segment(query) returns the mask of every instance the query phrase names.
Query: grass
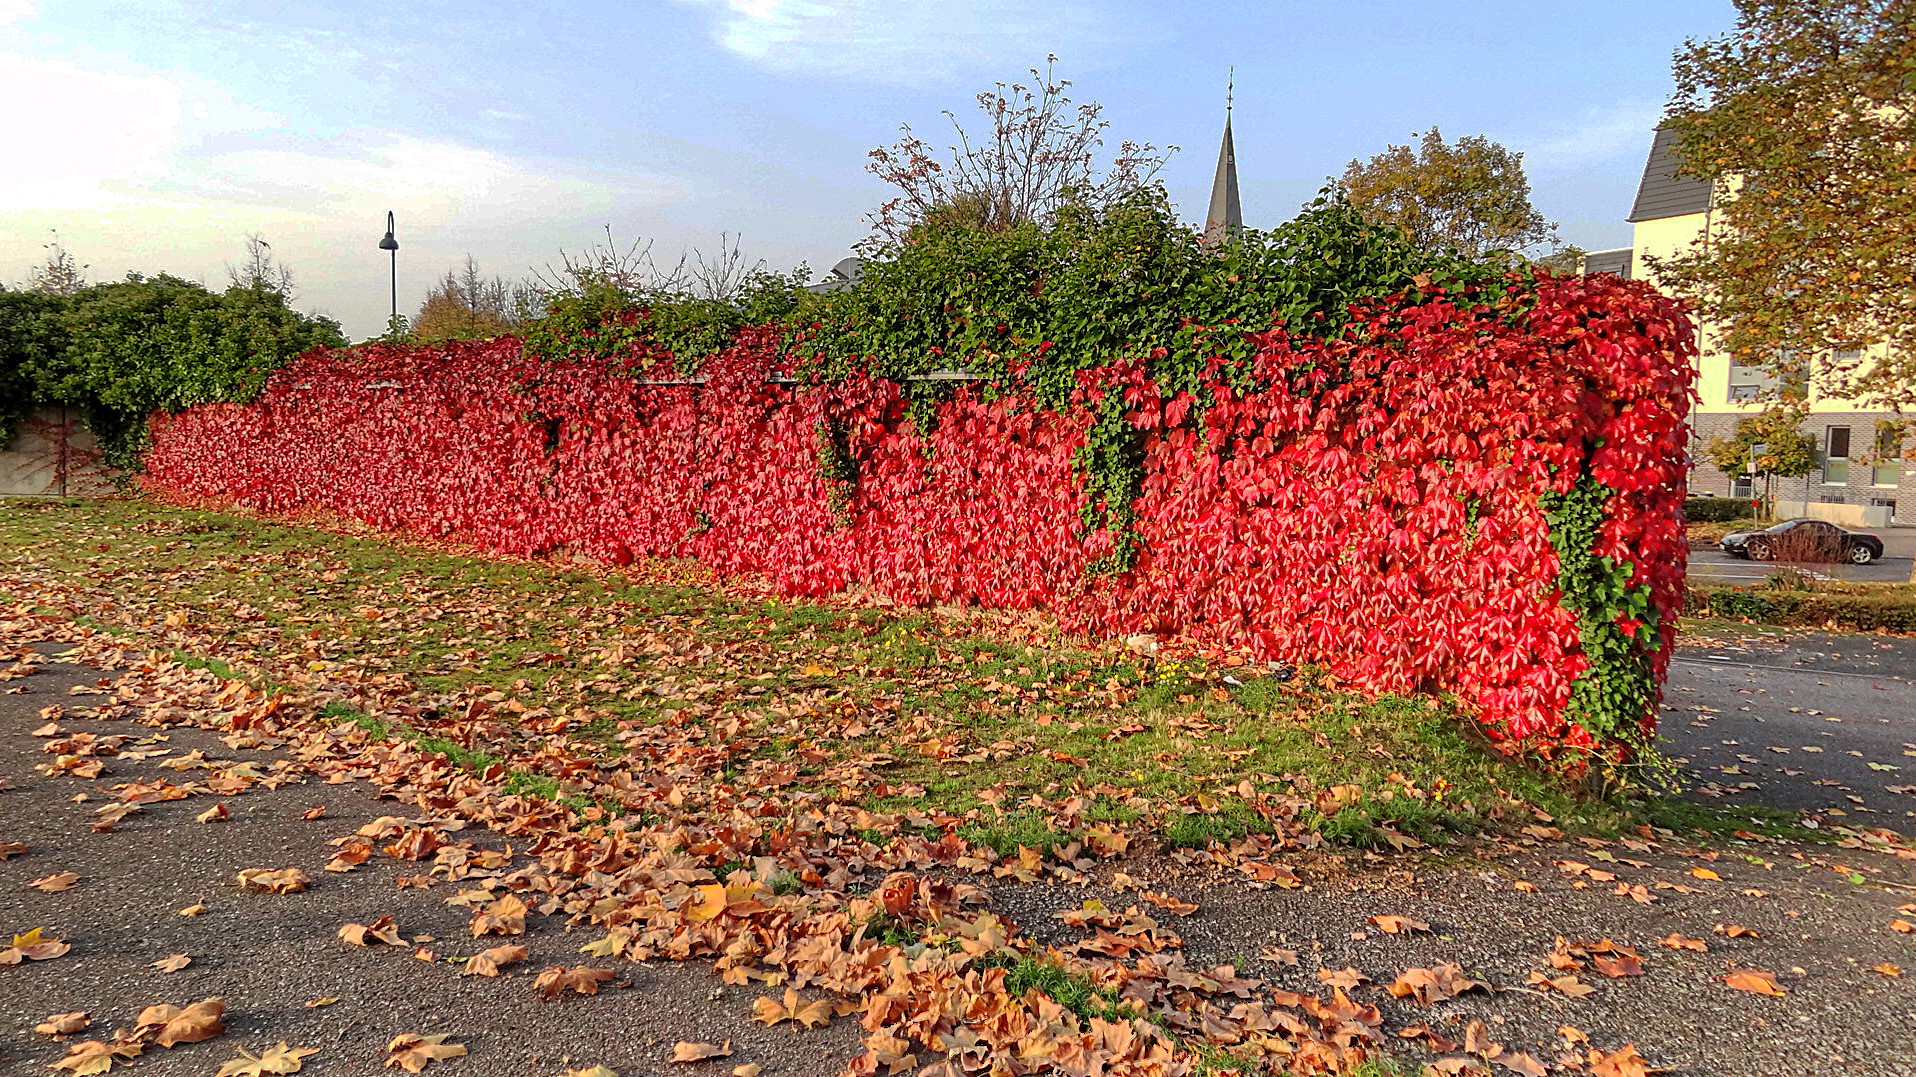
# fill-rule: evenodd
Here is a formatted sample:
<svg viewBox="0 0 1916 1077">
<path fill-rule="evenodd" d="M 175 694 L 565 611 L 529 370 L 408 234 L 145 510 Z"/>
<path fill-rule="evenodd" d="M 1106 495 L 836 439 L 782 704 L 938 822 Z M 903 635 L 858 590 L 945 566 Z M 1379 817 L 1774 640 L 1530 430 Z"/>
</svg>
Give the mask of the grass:
<svg viewBox="0 0 1916 1077">
<path fill-rule="evenodd" d="M 1082 827 L 1156 820 L 1167 843 L 1190 848 L 1271 828 L 1242 791 L 1302 797 L 1301 821 L 1337 843 L 1372 847 L 1402 834 L 1433 843 L 1541 809 L 1569 832 L 1614 833 L 1646 819 L 1641 805 L 1579 795 L 1550 776 L 1494 754 L 1446 700 L 1360 696 L 1336 690 L 1307 671 L 1294 677 L 1259 666 L 1155 658 L 1067 637 L 1028 617 L 962 616 L 777 598 L 749 583 L 722 584 L 697 565 L 649 564 L 618 570 L 552 561 L 490 559 L 384 535 L 352 534 L 130 500 L 65 502 L 0 500 L 0 576 L 62 597 L 102 628 L 175 651 L 220 674 L 263 684 L 289 666 L 337 684 L 378 676 L 391 691 L 446 706 L 519 706 L 518 722 L 564 722 L 573 741 L 611 758 L 624 750 L 619 734 L 693 713 L 701 723 L 732 723 L 751 752 L 726 760 L 728 775 L 765 763 L 794 767 L 795 788 L 832 792 L 831 767 L 882 753 L 876 772 L 890 790 L 868 802 L 874 811 L 958 816 L 966 839 L 1006 855 L 1068 843 Z M 335 702 L 326 718 L 359 723 L 374 737 L 402 736 L 474 770 L 506 763 L 513 791 L 589 810 L 589 802 L 564 796 L 556 777 L 431 733 L 431 720 L 399 725 Z M 1083 810 L 1062 830 L 1054 811 L 1024 807 L 1035 795 L 1049 805 L 1078 797 Z"/>
<path fill-rule="evenodd" d="M 1118 993 L 1114 990 L 1097 987 L 1085 978 L 1071 974 L 1058 965 L 1030 958 L 1021 958 L 1006 969 L 1004 986 L 1007 994 L 1016 999 L 1035 989 L 1083 1019 L 1096 1018 L 1111 1021 L 1131 1019 L 1142 1015 L 1136 1009 L 1120 1003 Z"/>
</svg>

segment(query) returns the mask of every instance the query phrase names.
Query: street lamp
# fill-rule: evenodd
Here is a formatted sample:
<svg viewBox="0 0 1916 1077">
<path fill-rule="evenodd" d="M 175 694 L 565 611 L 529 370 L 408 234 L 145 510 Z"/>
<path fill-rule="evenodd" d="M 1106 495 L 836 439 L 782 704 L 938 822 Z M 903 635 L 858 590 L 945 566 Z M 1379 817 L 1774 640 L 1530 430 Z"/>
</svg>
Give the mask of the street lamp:
<svg viewBox="0 0 1916 1077">
<path fill-rule="evenodd" d="M 396 322 L 397 318 L 396 277 L 396 254 L 399 246 L 394 233 L 395 228 L 393 211 L 388 210 L 385 234 L 378 244 L 378 248 L 390 252 L 391 258 L 391 286 L 392 304 L 391 319 Z"/>
</svg>

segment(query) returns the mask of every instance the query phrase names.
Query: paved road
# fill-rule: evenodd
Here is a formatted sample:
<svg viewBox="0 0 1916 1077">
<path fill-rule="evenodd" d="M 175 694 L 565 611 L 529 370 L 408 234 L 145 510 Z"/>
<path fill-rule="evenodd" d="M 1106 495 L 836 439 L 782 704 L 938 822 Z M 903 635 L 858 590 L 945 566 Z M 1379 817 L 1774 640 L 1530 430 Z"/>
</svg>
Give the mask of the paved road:
<svg viewBox="0 0 1916 1077">
<path fill-rule="evenodd" d="M 1688 575 L 1692 581 L 1747 586 L 1765 581 L 1784 562 L 1758 562 L 1732 557 L 1714 549 L 1692 549 L 1689 554 Z M 1800 569 L 1835 580 L 1861 582 L 1905 582 L 1909 580 L 1916 557 L 1887 555 L 1866 566 L 1820 563 L 1796 565 Z"/>
<path fill-rule="evenodd" d="M 1681 760 L 1698 784 L 1694 796 L 1718 803 L 1747 803 L 1817 813 L 1832 820 L 1884 827 L 1916 836 L 1916 639 L 1874 636 L 1752 633 L 1740 638 L 1681 648 L 1672 664 L 1661 727 L 1667 753 Z"/>
</svg>

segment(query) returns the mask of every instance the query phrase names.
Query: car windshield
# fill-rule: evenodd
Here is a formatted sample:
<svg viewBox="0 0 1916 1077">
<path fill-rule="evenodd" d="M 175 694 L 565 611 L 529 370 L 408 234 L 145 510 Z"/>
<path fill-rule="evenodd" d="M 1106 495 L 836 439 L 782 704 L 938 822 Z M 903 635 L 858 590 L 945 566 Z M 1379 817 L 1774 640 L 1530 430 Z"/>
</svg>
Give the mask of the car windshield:
<svg viewBox="0 0 1916 1077">
<path fill-rule="evenodd" d="M 1766 533 L 1776 534 L 1786 531 L 1798 525 L 1809 521 L 1801 519 L 1782 522 L 1766 529 Z"/>
</svg>

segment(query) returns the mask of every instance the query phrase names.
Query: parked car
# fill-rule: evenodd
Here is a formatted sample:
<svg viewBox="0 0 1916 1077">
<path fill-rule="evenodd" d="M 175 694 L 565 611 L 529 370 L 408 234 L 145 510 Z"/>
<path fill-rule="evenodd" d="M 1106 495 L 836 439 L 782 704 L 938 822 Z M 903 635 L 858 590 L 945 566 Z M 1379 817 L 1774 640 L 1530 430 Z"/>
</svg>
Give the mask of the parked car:
<svg viewBox="0 0 1916 1077">
<path fill-rule="evenodd" d="M 1719 543 L 1725 553 L 1758 561 L 1844 561 L 1859 565 L 1867 564 L 1883 556 L 1884 544 L 1879 537 L 1866 533 L 1849 531 L 1829 522 L 1810 519 L 1792 519 L 1765 529 L 1729 533 Z"/>
</svg>

